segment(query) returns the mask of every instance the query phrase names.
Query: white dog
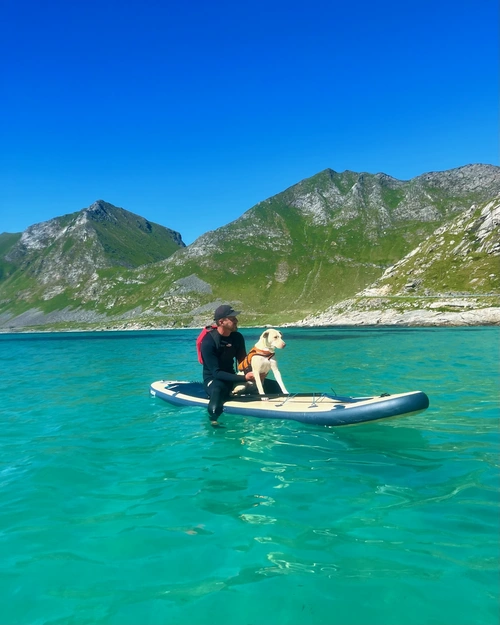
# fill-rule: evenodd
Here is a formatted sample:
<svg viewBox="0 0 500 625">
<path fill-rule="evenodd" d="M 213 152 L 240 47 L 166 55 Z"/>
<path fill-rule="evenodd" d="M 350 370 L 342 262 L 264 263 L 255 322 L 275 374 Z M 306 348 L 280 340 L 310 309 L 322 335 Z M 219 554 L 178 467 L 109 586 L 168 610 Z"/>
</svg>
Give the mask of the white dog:
<svg viewBox="0 0 500 625">
<path fill-rule="evenodd" d="M 281 389 L 284 394 L 288 394 L 283 382 L 277 363 L 275 356 L 275 349 L 283 349 L 286 345 L 282 338 L 282 333 L 274 329 L 268 329 L 262 333 L 258 341 L 250 351 L 246 358 L 238 365 L 239 372 L 245 374 L 249 371 L 254 372 L 255 382 L 260 395 L 264 395 L 263 381 L 271 369 L 275 378 Z M 243 385 L 239 385 L 234 389 L 233 394 L 240 392 L 246 387 Z"/>
</svg>

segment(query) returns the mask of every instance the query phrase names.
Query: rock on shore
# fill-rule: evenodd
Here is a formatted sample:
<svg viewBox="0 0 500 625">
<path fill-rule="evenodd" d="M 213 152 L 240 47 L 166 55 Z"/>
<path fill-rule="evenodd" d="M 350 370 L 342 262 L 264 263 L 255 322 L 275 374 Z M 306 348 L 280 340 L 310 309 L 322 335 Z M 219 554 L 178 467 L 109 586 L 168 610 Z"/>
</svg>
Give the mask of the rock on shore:
<svg viewBox="0 0 500 625">
<path fill-rule="evenodd" d="M 365 299 L 361 302 L 357 300 L 350 300 L 337 304 L 321 314 L 309 317 L 290 325 L 306 327 L 334 325 L 360 326 L 367 325 L 443 326 L 463 326 L 500 325 L 500 306 L 484 306 L 474 298 L 448 298 L 439 300 L 420 302 L 405 302 L 393 307 L 381 305 L 380 298 Z"/>
</svg>

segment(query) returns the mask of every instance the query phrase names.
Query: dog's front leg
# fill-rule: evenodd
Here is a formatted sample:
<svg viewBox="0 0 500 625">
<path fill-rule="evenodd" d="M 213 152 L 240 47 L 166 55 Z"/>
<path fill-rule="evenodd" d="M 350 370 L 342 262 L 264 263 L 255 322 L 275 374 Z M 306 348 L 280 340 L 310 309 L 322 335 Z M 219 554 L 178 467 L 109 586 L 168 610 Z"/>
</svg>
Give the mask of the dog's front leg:
<svg viewBox="0 0 500 625">
<path fill-rule="evenodd" d="M 257 387 L 258 391 L 261 396 L 265 394 L 262 381 L 261 374 L 261 362 L 258 356 L 254 356 L 252 360 L 252 372 L 254 373 L 255 383 Z"/>
<path fill-rule="evenodd" d="M 281 374 L 278 368 L 277 362 L 273 359 L 271 359 L 270 362 L 272 371 L 276 381 L 277 381 L 281 389 L 284 394 L 289 394 L 284 385 Z"/>
</svg>

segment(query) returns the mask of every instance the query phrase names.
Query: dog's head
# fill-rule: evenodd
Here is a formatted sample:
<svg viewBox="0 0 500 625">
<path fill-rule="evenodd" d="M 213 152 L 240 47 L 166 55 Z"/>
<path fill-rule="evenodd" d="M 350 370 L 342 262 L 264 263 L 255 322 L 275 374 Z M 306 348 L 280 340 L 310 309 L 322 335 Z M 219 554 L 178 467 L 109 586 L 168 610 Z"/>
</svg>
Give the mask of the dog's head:
<svg viewBox="0 0 500 625">
<path fill-rule="evenodd" d="M 275 329 L 266 329 L 261 336 L 259 342 L 261 345 L 265 345 L 265 349 L 272 351 L 276 349 L 280 349 L 285 348 L 286 344 L 282 337 L 282 333 Z"/>
</svg>

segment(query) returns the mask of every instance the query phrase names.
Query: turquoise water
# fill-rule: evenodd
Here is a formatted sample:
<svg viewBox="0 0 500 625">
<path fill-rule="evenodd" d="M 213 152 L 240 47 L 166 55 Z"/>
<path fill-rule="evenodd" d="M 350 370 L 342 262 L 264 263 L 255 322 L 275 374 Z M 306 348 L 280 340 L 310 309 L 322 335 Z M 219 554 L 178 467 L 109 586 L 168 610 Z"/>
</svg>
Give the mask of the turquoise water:
<svg viewBox="0 0 500 625">
<path fill-rule="evenodd" d="M 498 624 L 499 448 L 498 328 L 436 329 L 289 329 L 284 332 L 288 345 L 278 358 L 285 383 L 290 391 L 322 390 L 354 395 L 424 389 L 432 404 L 425 413 L 342 429 L 279 421 L 221 416 L 224 428 L 212 429 L 202 409 L 173 407 L 149 395 L 149 384 L 156 379 L 200 379 L 194 346 L 196 331 L 26 335 L 0 335 L 2 444 L 0 452 L 0 624 L 5 625 L 71 624 L 280 625 L 462 625 Z M 258 330 L 244 330 L 248 346 L 258 337 Z"/>
</svg>

